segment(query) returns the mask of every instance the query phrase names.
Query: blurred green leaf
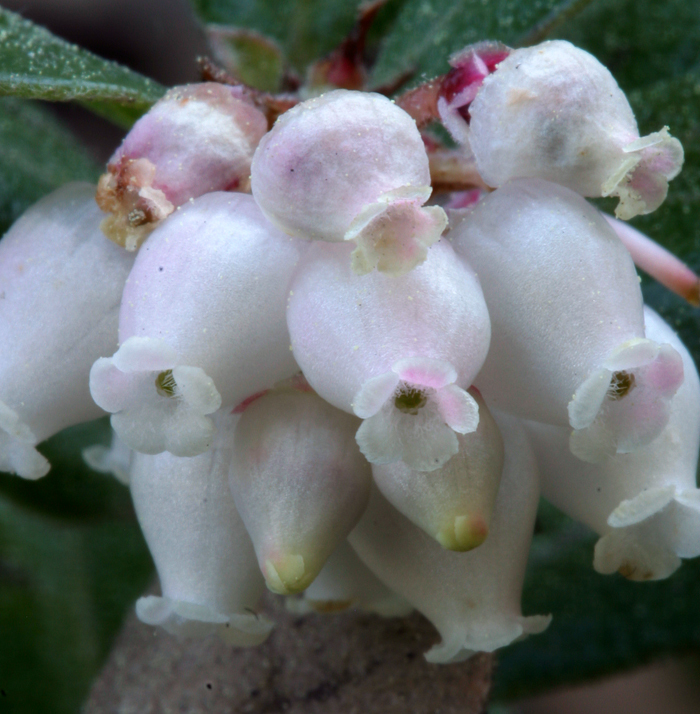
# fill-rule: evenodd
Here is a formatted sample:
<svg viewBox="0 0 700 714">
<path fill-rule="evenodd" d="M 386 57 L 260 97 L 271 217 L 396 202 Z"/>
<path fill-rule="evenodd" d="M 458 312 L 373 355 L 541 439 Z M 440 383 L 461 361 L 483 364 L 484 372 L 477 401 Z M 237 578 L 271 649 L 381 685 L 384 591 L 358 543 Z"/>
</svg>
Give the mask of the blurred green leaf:
<svg viewBox="0 0 700 714">
<path fill-rule="evenodd" d="M 289 0 L 283 3 L 276 0 L 253 0 L 244 3 L 237 0 L 193 0 L 196 11 L 205 22 L 222 24 L 253 29 L 270 36 L 279 42 L 292 65 L 301 70 L 313 60 L 327 53 L 341 41 L 352 26 L 356 16 L 359 0 Z"/>
<path fill-rule="evenodd" d="M 638 665 L 667 653 L 681 653 L 700 644 L 700 611 L 697 606 L 697 596 L 700 579 L 700 560 L 687 561 L 672 577 L 663 581 L 643 583 L 630 582 L 618 575 L 605 576 L 595 573 L 592 566 L 595 537 L 584 527 L 562 516 L 550 505 L 542 503 L 539 520 L 544 524 L 543 531 L 534 538 L 524 592 L 523 609 L 526 614 L 553 612 L 555 618 L 547 631 L 503 650 L 500 654 L 494 693 L 495 699 L 509 699 L 543 691 L 559 685 L 585 680 Z"/>
<path fill-rule="evenodd" d="M 214 51 L 216 61 L 221 62 L 225 69 L 249 86 L 270 92 L 278 92 L 285 69 L 285 60 L 279 44 L 254 30 L 228 27 L 224 25 L 210 24 L 205 28 L 209 42 Z"/>
<path fill-rule="evenodd" d="M 46 194 L 71 180 L 81 180 L 96 181 L 100 173 L 98 167 L 74 136 L 57 121 L 47 109 L 34 102 L 7 97 L 0 98 L 0 236 L 4 233 L 11 223 L 30 205 Z"/>
<path fill-rule="evenodd" d="M 560 16 L 564 17 L 587 4 L 587 0 L 575 2 L 568 0 L 499 0 L 493 1 L 469 0 L 406 0 L 395 22 L 384 39 L 371 79 L 372 86 L 388 85 L 408 72 L 415 71 L 418 79 L 430 78 L 448 71 L 447 60 L 451 54 L 469 44 L 488 39 L 499 40 L 509 45 L 519 45 L 526 37 L 535 38 L 543 34 L 541 23 L 554 26 Z"/>
<path fill-rule="evenodd" d="M 572 20 L 553 33 L 558 37 L 568 40 L 594 54 L 613 74 L 622 88 L 627 91 L 654 83 L 662 79 L 681 75 L 695 67 L 700 59 L 700 10 L 696 3 L 683 0 L 597 0 Z"/>
<path fill-rule="evenodd" d="M 101 58 L 75 45 L 68 43 L 17 14 L 0 8 L 0 94 L 56 101 L 79 100 L 114 100 L 120 102 L 149 104 L 157 100 L 165 90 L 161 85 L 118 64 Z"/>
<path fill-rule="evenodd" d="M 56 518 L 74 521 L 96 521 L 112 518 L 134 521 L 134 514 L 129 493 L 113 476 L 92 471 L 83 460 L 82 452 L 85 447 L 96 444 L 108 445 L 112 436 L 108 418 L 70 427 L 43 443 L 39 448 L 51 464 L 51 470 L 47 476 L 37 481 L 29 481 L 10 474 L 0 473 L 0 495 L 27 509 Z"/>
<path fill-rule="evenodd" d="M 153 103 L 135 103 L 123 104 L 113 101 L 78 101 L 80 105 L 97 115 L 109 121 L 122 129 L 129 130 L 138 119 L 150 109 Z"/>
<path fill-rule="evenodd" d="M 0 711 L 19 714 L 74 714 L 78 711 L 120 625 L 126 608 L 147 587 L 152 571 L 151 560 L 136 523 L 112 521 L 75 525 L 65 520 L 55 520 L 28 511 L 0 497 L 0 631 L 3 635 L 0 650 Z"/>
</svg>

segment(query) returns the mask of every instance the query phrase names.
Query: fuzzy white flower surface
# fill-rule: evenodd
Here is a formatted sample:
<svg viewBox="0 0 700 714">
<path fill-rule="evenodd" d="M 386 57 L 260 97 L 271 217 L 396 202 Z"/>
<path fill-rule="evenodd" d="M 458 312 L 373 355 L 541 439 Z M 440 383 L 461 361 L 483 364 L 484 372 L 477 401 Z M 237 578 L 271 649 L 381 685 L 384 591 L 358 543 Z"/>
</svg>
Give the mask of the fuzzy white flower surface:
<svg viewBox="0 0 700 714">
<path fill-rule="evenodd" d="M 452 132 L 457 140 L 468 141 L 480 172 L 489 186 L 498 187 L 513 178 L 531 177 L 545 179 L 568 187 L 584 196 L 617 196 L 621 200 L 615 214 L 623 220 L 654 211 L 666 198 L 669 181 L 679 173 L 684 159 L 681 143 L 669 134 L 667 126 L 641 139 L 634 115 L 626 97 L 609 71 L 590 54 L 565 41 L 555 40 L 505 53 L 497 47 L 475 47 L 465 73 L 472 82 L 446 104 L 443 114 L 454 118 L 457 107 L 468 105 L 469 121 L 452 118 Z M 480 58 L 483 71 L 475 78 L 474 68 Z"/>
<path fill-rule="evenodd" d="M 465 390 L 476 376 L 488 351 L 490 328 L 488 313 L 479 282 L 471 269 L 459 261 L 447 241 L 434 245 L 426 262 L 400 279 L 378 273 L 360 277 L 352 272 L 347 259 L 349 247 L 322 243 L 314 245 L 303 258 L 291 286 L 287 318 L 295 358 L 312 387 L 331 404 L 364 419 L 356 437 L 364 454 L 372 463 L 387 463 L 402 460 L 417 470 L 436 470 L 458 451 L 457 435 L 474 431 L 478 424 L 478 404 Z"/>
<path fill-rule="evenodd" d="M 232 431 L 237 417 L 221 413 L 216 417 L 219 430 L 215 443 L 206 454 L 189 458 L 178 457 L 167 453 L 156 455 L 135 454 L 130 473 L 130 486 L 137 515 L 155 562 L 162 589 L 162 596 L 146 596 L 137 602 L 137 615 L 147 624 L 159 626 L 180 637 L 196 637 L 215 633 L 228 643 L 241 646 L 258 644 L 266 638 L 273 624 L 255 613 L 255 608 L 264 588 L 257 566 L 253 547 L 228 488 L 228 471 L 232 453 Z"/>
<path fill-rule="evenodd" d="M 102 214 L 94 203 L 94 186 L 76 183 L 64 186 L 43 199 L 21 217 L 0 242 L 0 469 L 31 479 L 45 476 L 51 465 L 35 448 L 38 443 L 69 426 L 96 418 L 105 414 L 90 398 L 87 379 L 92 361 L 116 348 L 119 305 L 125 281 L 133 264 L 133 258 L 104 239 L 99 228 Z"/>
<path fill-rule="evenodd" d="M 682 161 L 682 148 L 665 130 L 641 139 L 628 102 L 608 71 L 585 52 L 559 41 L 513 51 L 496 41 L 471 45 L 451 58 L 451 70 L 392 101 L 377 93 L 340 89 L 309 98 L 319 83 L 280 96 L 220 83 L 175 88 L 131 129 L 100 182 L 97 202 L 111 213 L 103 224 L 92 186 L 68 186 L 42 200 L 14 225 L 0 243 L 0 469 L 37 479 L 49 468 L 36 446 L 64 427 L 111 412 L 114 444 L 85 451 L 87 462 L 129 484 L 136 511 L 160 578 L 161 593 L 139 599 L 136 612 L 143 621 L 180 637 L 218 636 L 234 646 L 259 645 L 273 625 L 255 611 L 265 585 L 297 611 L 333 612 L 353 607 L 391 617 L 416 609 L 432 621 L 442 640 L 425 655 L 431 663 L 456 662 L 545 630 L 551 616 L 523 616 L 520 601 L 540 491 L 556 505 L 600 534 L 594 568 L 640 580 L 668 577 L 684 558 L 700 556 L 700 506 L 696 478 L 700 431 L 700 384 L 691 356 L 672 330 L 643 305 L 635 262 L 691 301 L 700 302 L 700 280 L 690 269 L 636 230 L 604 217 L 584 196 L 618 195 L 623 219 L 658 207 Z M 428 122 L 439 120 L 462 146 L 449 149 Z"/>
<path fill-rule="evenodd" d="M 700 382 L 692 358 L 671 328 L 651 308 L 645 308 L 646 335 L 659 342 L 672 345 L 682 356 L 686 377 L 672 404 L 669 421 L 659 438 L 634 453 L 618 455 L 599 466 L 585 464 L 573 458 L 567 449 L 568 433 L 560 428 L 530 422 L 526 424 L 532 436 L 542 471 L 543 495 L 572 517 L 588 525 L 602 536 L 595 548 L 594 568 L 601 573 L 619 572 L 634 581 L 666 578 L 680 566 L 680 558 L 697 557 L 700 553 L 700 491 L 695 487 L 700 443 Z"/>
<path fill-rule="evenodd" d="M 396 275 L 405 273 L 425 260 L 428 247 L 437 241 L 447 224 L 445 213 L 439 206 L 422 207 L 431 195 L 429 163 L 420 133 L 411 117 L 386 98 L 377 94 L 337 90 L 306 101 L 283 115 L 261 142 L 255 154 L 252 169 L 252 189 L 254 197 L 267 216 L 282 229 L 297 237 L 335 242 L 351 240 L 356 246 L 352 256 L 353 269 L 361 275 L 375 269 Z"/>
<path fill-rule="evenodd" d="M 547 627 L 551 618 L 547 616 L 522 617 L 520 606 L 520 597 L 539 494 L 537 466 L 523 429 L 515 418 L 504 415 L 498 419 L 505 443 L 505 462 L 490 533 L 482 545 L 466 554 L 447 551 L 402 515 L 375 489 L 364 517 L 350 535 L 349 542 L 363 561 L 377 576 L 429 619 L 443 638 L 426 655 L 428 661 L 442 663 L 460 661 L 479 651 L 492 651 L 531 633 L 541 632 Z"/>
<path fill-rule="evenodd" d="M 466 551 L 481 545 L 488 535 L 493 510 L 502 474 L 504 454 L 501 433 L 477 389 L 468 390 L 479 406 L 479 425 L 475 432 L 458 436 L 459 449 L 456 455 L 440 468 L 428 473 L 413 470 L 403 462 L 373 465 L 374 481 L 386 499 L 404 515 L 449 550 Z"/>
<path fill-rule="evenodd" d="M 493 344 L 475 384 L 496 407 L 525 418 L 573 427 L 571 450 L 581 459 L 596 462 L 616 453 L 628 453 L 656 439 L 668 421 L 670 402 L 683 380 L 683 361 L 674 347 L 645 338 L 641 290 L 632 258 L 603 217 L 580 196 L 569 189 L 540 179 L 518 179 L 505 184 L 465 213 L 449 234 L 455 248 L 480 275 L 491 319 Z"/>
<path fill-rule="evenodd" d="M 112 425 L 118 434 L 130 447 L 148 454 L 166 450 L 183 457 L 203 452 L 211 442 L 213 426 L 209 416 L 222 405 L 233 407 L 247 397 L 299 371 L 291 354 L 285 324 L 285 302 L 287 286 L 304 245 L 268 224 L 250 196 L 214 192 L 192 201 L 154 231 L 140 251 L 123 293 L 119 331 L 121 346 L 113 357 L 97 360 L 91 372 L 91 390 L 96 402 L 113 414 Z"/>
<path fill-rule="evenodd" d="M 338 544 L 342 542 L 362 515 L 369 497 L 371 471 L 353 440 L 358 420 L 328 404 L 310 390 L 279 388 L 262 396 L 245 409 L 236 432 L 230 475 L 230 486 L 238 509 L 253 540 L 261 570 L 270 589 L 281 594 L 290 594 L 304 590 L 314 579 Z"/>
</svg>

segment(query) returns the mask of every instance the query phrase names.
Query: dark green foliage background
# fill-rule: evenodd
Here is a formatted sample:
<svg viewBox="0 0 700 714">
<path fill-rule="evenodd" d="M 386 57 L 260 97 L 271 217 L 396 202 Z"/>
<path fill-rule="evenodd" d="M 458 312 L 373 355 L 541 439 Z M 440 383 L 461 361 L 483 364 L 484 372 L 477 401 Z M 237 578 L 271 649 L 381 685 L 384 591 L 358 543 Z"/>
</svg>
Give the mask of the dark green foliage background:
<svg viewBox="0 0 700 714">
<path fill-rule="evenodd" d="M 151 577 L 152 564 L 137 527 L 127 490 L 111 478 L 91 472 L 79 457 L 83 446 L 108 440 L 108 425 L 103 421 L 67 430 L 41 447 L 54 465 L 50 476 L 36 483 L 0 474 L 0 711 L 38 714 L 77 711 L 125 613 Z M 446 71 L 448 55 L 470 42 L 494 38 L 516 46 L 554 36 L 569 39 L 595 54 L 612 72 L 629 95 L 644 134 L 667 124 L 686 149 L 686 165 L 663 207 L 634 223 L 700 271 L 700 14 L 693 2 L 646 0 L 392 0 L 381 12 L 371 38 L 376 61 L 370 78 L 373 86 L 385 85 L 413 71 L 413 82 Z M 523 597 L 525 614 L 554 612 L 550 630 L 502 651 L 495 694 L 500 700 L 635 665 L 661 653 L 697 649 L 700 644 L 700 614 L 696 601 L 700 586 L 700 561 L 688 562 L 667 582 L 637 584 L 595 574 L 591 568 L 593 536 L 543 503 Z M 71 179 L 95 180 L 100 170 L 70 133 L 36 99 L 89 102 L 93 110 L 125 127 L 164 91 L 158 84 L 52 36 L 0 8 L 0 96 L 0 115 L 0 233 L 37 198 Z M 201 20 L 256 29 L 277 40 L 291 65 L 299 72 L 314 58 L 330 50 L 351 27 L 356 0 L 252 0 L 192 0 Z M 645 278 L 645 298 L 676 327 L 697 360 L 700 356 L 700 313 Z"/>
</svg>

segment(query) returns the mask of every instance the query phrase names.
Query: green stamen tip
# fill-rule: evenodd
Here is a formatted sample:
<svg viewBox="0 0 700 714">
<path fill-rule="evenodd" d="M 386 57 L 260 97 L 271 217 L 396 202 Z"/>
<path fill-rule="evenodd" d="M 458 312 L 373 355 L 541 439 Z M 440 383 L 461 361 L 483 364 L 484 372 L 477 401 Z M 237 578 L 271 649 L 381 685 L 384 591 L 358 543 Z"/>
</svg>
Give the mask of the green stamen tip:
<svg viewBox="0 0 700 714">
<path fill-rule="evenodd" d="M 156 389 L 159 395 L 170 398 L 175 396 L 176 383 L 171 370 L 166 370 L 160 373 L 159 373 L 155 380 Z"/>
<path fill-rule="evenodd" d="M 420 409 L 427 403 L 427 396 L 420 390 L 408 387 L 402 390 L 395 398 L 395 405 L 398 410 L 407 414 L 416 415 Z"/>
</svg>

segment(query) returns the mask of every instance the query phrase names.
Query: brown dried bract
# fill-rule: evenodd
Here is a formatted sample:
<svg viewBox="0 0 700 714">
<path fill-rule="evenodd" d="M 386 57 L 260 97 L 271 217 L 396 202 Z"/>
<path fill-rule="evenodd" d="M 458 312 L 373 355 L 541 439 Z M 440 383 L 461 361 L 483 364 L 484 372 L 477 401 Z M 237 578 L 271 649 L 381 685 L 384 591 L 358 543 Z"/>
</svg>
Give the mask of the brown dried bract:
<svg viewBox="0 0 700 714">
<path fill-rule="evenodd" d="M 130 251 L 136 250 L 156 226 L 175 209 L 173 205 L 161 190 L 153 188 L 152 184 L 155 176 L 156 167 L 147 159 L 141 158 L 136 160 L 124 159 L 115 164 L 110 164 L 106 173 L 102 175 L 98 183 L 96 194 L 96 202 L 101 209 L 109 214 L 101 223 L 101 229 L 109 239 Z"/>
</svg>

